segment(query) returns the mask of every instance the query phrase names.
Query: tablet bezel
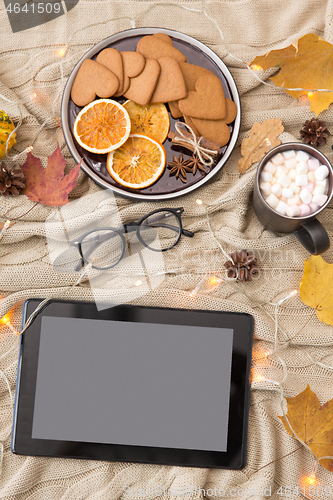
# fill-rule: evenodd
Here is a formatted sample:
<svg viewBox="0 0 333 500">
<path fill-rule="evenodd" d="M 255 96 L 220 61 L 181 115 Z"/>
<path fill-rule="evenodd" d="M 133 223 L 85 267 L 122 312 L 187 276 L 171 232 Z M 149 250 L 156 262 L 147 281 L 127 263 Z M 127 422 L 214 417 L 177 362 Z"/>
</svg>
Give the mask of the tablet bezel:
<svg viewBox="0 0 333 500">
<path fill-rule="evenodd" d="M 244 313 L 221 312 L 217 311 L 176 309 L 128 305 L 119 305 L 99 312 L 94 303 L 57 300 L 52 300 L 44 308 L 21 337 L 17 376 L 11 447 L 13 453 L 24 455 L 90 459 L 110 461 L 122 461 L 193 467 L 240 469 L 244 467 L 246 462 L 247 433 L 250 389 L 249 379 L 251 364 L 253 321 L 252 315 Z M 137 322 L 222 328 L 230 328 L 234 331 L 233 342 L 227 451 L 192 450 L 141 446 L 35 439 L 31 438 L 37 374 L 41 322 L 42 316 L 49 316 Z M 29 299 L 24 304 L 22 319 L 24 323 L 42 299 Z"/>
</svg>

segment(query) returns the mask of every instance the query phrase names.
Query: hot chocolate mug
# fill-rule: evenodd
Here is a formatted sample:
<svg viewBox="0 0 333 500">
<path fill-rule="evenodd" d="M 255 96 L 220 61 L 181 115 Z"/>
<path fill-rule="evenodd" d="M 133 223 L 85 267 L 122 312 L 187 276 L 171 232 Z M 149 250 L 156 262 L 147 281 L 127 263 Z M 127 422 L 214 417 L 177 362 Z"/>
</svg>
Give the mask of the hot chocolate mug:
<svg viewBox="0 0 333 500">
<path fill-rule="evenodd" d="M 333 196 L 333 169 L 328 159 L 318 150 L 310 145 L 299 143 L 290 142 L 279 145 L 269 151 L 259 163 L 256 174 L 253 199 L 254 209 L 258 218 L 266 228 L 276 232 L 289 233 L 293 232 L 301 243 L 311 254 L 316 255 L 323 253 L 329 248 L 330 244 L 328 235 L 324 227 L 316 218 L 319 213 L 326 208 Z M 281 152 L 292 151 L 304 151 L 319 161 L 321 165 L 325 165 L 329 168 L 327 199 L 325 203 L 312 213 L 306 215 L 293 217 L 280 214 L 267 203 L 260 188 L 260 184 L 261 174 L 264 167 L 274 156 Z"/>
</svg>

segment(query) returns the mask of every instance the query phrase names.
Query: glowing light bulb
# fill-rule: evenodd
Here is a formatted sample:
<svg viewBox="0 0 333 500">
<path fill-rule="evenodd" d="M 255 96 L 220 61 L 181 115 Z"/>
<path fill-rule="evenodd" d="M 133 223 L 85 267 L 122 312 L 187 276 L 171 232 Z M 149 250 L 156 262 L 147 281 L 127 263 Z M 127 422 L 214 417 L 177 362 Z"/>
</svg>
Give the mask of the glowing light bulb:
<svg viewBox="0 0 333 500">
<path fill-rule="evenodd" d="M 306 487 L 313 486 L 311 487 L 318 485 L 319 482 L 318 479 L 314 473 L 309 474 L 311 475 L 306 476 L 302 476 L 301 480 L 301 484 Z"/>
<path fill-rule="evenodd" d="M 262 67 L 258 65 L 254 64 L 249 67 L 254 71 L 258 71 L 262 69 Z"/>
<path fill-rule="evenodd" d="M 307 94 L 309 98 L 313 96 L 315 93 L 316 92 L 307 92 Z"/>
<path fill-rule="evenodd" d="M 142 285 L 142 281 L 141 280 L 137 280 L 135 283 L 135 286 L 138 287 Z"/>
<path fill-rule="evenodd" d="M 60 58 L 61 58 L 66 54 L 68 47 L 68 45 L 65 46 L 55 51 L 55 55 Z"/>
<path fill-rule="evenodd" d="M 210 277 L 208 282 L 209 286 L 214 286 L 219 283 L 219 279 L 215 276 L 211 276 L 213 277 Z"/>
<path fill-rule="evenodd" d="M 253 377 L 253 381 L 256 382 L 260 382 L 264 380 L 264 379 L 263 375 L 259 374 L 257 374 Z"/>
<path fill-rule="evenodd" d="M 203 203 L 204 202 L 200 199 L 197 199 L 196 202 L 198 205 L 202 205 Z"/>
<path fill-rule="evenodd" d="M 265 141 L 264 141 L 267 146 L 271 146 L 271 142 L 270 142 L 269 138 L 265 138 Z"/>
<path fill-rule="evenodd" d="M 1 323 L 7 326 L 11 325 L 10 324 L 10 318 L 8 314 L 7 314 L 1 319 Z"/>
<path fill-rule="evenodd" d="M 196 289 L 195 291 L 194 289 L 189 295 L 189 297 L 193 298 L 197 293 Z"/>
</svg>

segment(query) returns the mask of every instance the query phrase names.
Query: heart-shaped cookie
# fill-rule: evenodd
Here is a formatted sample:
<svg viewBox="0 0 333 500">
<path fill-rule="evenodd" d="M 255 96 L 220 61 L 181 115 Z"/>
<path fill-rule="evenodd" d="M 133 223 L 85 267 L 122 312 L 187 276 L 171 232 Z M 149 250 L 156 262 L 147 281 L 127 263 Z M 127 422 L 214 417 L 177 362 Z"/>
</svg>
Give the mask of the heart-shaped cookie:
<svg viewBox="0 0 333 500">
<path fill-rule="evenodd" d="M 192 117 L 191 119 L 196 129 L 198 130 L 199 134 L 207 139 L 216 143 L 221 147 L 227 144 L 229 140 L 230 136 L 230 131 L 228 126 L 224 120 L 209 120 L 194 118 Z"/>
<path fill-rule="evenodd" d="M 183 114 L 192 117 L 210 120 L 219 120 L 224 118 L 226 111 L 225 97 L 222 85 L 219 79 L 213 74 L 213 73 L 209 72 L 201 75 L 197 80 L 195 86 L 195 90 L 189 91 L 186 98 L 179 100 L 178 106 Z"/>
<path fill-rule="evenodd" d="M 119 86 L 118 91 L 120 91 L 123 87 L 124 74 L 122 57 L 120 53 L 117 49 L 111 48 L 106 48 L 99 53 L 96 59 L 97 62 L 101 64 L 114 73 L 117 77 L 119 81 Z"/>
<path fill-rule="evenodd" d="M 160 57 L 169 56 L 174 58 L 179 61 L 183 61 L 186 62 L 186 57 L 177 49 L 170 44 L 166 42 L 159 37 L 147 35 L 139 40 L 137 45 L 136 50 L 147 58 L 159 59 Z"/>
<path fill-rule="evenodd" d="M 186 62 L 180 62 L 180 67 L 183 74 L 186 86 L 188 91 L 191 90 L 195 90 L 195 86 L 198 79 L 201 75 L 209 73 L 212 74 L 210 71 L 202 67 L 192 64 L 190 64 Z"/>
<path fill-rule="evenodd" d="M 85 59 L 79 69 L 73 84 L 71 92 L 71 98 L 76 105 L 82 107 L 93 101 L 96 97 L 96 95 L 102 98 L 107 98 L 113 96 L 118 89 L 119 83 L 118 79 L 109 69 L 93 60 L 89 59 Z"/>
<path fill-rule="evenodd" d="M 184 98 L 187 94 L 187 91 L 184 80 L 178 61 L 172 57 L 168 56 L 165 56 L 158 59 L 161 69 L 161 71 L 157 85 L 151 99 L 151 103 L 158 103 L 162 102 L 165 103 L 169 101 L 173 101 Z"/>
<path fill-rule="evenodd" d="M 140 75 L 144 69 L 146 61 L 143 55 L 137 52 L 131 51 L 123 51 L 121 53 L 123 64 L 123 68 L 124 76 L 123 85 L 122 89 L 119 88 L 118 92 L 114 95 L 118 96 L 122 95 L 126 93 L 130 85 L 130 78 L 136 77 Z"/>
<path fill-rule="evenodd" d="M 182 117 L 183 116 L 178 106 L 178 101 L 169 101 L 168 104 L 171 115 L 174 119 L 177 119 Z"/>
<path fill-rule="evenodd" d="M 145 105 L 149 103 L 153 93 L 156 87 L 157 83 L 160 73 L 160 65 L 156 60 L 148 58 L 146 59 L 145 68 L 139 76 L 130 79 L 130 84 L 128 89 L 124 96 L 128 99 L 132 100 L 137 103 L 141 105 Z"/>
</svg>

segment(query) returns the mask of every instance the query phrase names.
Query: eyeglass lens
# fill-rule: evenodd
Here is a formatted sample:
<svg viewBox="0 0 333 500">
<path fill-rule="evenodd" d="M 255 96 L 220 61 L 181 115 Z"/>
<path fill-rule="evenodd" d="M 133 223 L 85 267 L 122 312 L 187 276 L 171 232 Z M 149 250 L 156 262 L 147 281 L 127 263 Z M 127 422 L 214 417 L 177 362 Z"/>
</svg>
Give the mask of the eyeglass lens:
<svg viewBox="0 0 333 500">
<path fill-rule="evenodd" d="M 139 227 L 140 236 L 143 242 L 151 249 L 157 251 L 167 250 L 175 245 L 179 238 L 181 230 L 180 223 L 177 217 L 174 213 L 167 211 L 160 211 L 160 212 L 150 215 L 144 219 Z"/>
<path fill-rule="evenodd" d="M 107 229 L 100 229 L 89 234 L 82 240 L 81 245 L 82 252 L 86 261 L 93 264 L 94 267 L 102 269 L 111 267 L 117 264 L 123 255 L 124 247 L 123 241 L 120 235 L 115 231 Z"/>
</svg>

